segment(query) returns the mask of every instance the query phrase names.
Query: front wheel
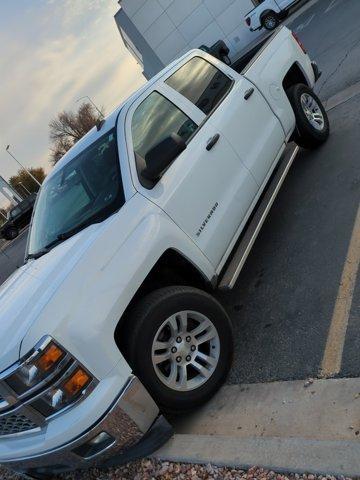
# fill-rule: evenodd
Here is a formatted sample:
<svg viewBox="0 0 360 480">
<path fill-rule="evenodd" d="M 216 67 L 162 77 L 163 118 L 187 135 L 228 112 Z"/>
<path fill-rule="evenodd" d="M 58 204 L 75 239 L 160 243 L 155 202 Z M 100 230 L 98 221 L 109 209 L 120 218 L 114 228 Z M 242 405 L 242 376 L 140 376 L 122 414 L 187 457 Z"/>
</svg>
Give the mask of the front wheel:
<svg viewBox="0 0 360 480">
<path fill-rule="evenodd" d="M 291 87 L 287 92 L 289 100 L 293 108 L 296 120 L 296 129 L 294 135 L 295 142 L 301 147 L 309 149 L 314 149 L 318 147 L 328 139 L 330 131 L 329 119 L 321 101 L 313 91 L 307 86 L 303 84 L 298 84 Z"/>
<path fill-rule="evenodd" d="M 265 14 L 262 19 L 262 26 L 266 29 L 271 31 L 278 27 L 280 21 L 276 13 L 274 12 L 270 12 L 266 14 Z"/>
<path fill-rule="evenodd" d="M 176 286 L 157 290 L 145 297 L 135 308 L 129 320 L 128 358 L 135 374 L 139 377 L 155 400 L 163 410 L 173 413 L 192 409 L 207 401 L 221 386 L 228 373 L 231 364 L 233 349 L 233 339 L 231 322 L 223 307 L 210 295 L 196 288 Z"/>
</svg>

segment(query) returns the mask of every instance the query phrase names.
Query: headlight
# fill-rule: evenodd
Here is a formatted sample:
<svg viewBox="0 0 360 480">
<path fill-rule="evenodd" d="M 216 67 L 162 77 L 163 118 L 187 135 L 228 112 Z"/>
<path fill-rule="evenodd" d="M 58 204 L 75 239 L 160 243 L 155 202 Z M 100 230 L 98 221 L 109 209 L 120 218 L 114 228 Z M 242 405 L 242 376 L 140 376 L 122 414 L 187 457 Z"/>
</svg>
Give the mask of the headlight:
<svg viewBox="0 0 360 480">
<path fill-rule="evenodd" d="M 32 403 L 32 406 L 44 416 L 48 417 L 71 405 L 83 395 L 87 388 L 93 380 L 93 377 L 81 367 L 75 364 L 70 370 L 65 377 L 61 379 L 58 383 L 53 386 L 45 393 Z"/>
<path fill-rule="evenodd" d="M 46 418 L 72 405 L 80 399 L 85 397 L 95 387 L 98 382 L 72 355 L 50 337 L 45 337 L 31 352 L 15 365 L 4 375 L 3 380 L 14 393 L 19 400 L 34 408 Z"/>
<path fill-rule="evenodd" d="M 24 358 L 22 362 L 18 365 L 13 374 L 6 379 L 6 382 L 13 391 L 18 395 L 22 395 L 37 385 L 53 375 L 56 370 L 61 367 L 62 362 L 67 355 L 64 349 L 57 345 L 50 337 L 46 337 L 28 356 Z"/>
</svg>

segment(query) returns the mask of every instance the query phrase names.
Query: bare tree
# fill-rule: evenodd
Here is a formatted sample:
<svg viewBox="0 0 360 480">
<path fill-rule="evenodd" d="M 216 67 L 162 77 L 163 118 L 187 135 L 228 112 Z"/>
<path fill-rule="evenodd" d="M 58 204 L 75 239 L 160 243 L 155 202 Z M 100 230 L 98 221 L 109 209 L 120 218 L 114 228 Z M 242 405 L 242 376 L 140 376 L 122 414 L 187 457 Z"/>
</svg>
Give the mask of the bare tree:
<svg viewBox="0 0 360 480">
<path fill-rule="evenodd" d="M 9 180 L 10 185 L 23 197 L 27 195 L 27 190 L 31 193 L 36 192 L 40 189 L 38 185 L 24 169 L 20 169 L 16 175 L 12 176 Z M 44 180 L 46 175 L 44 170 L 41 166 L 37 168 L 30 168 L 29 170 L 32 175 L 37 179 L 41 185 Z"/>
<path fill-rule="evenodd" d="M 51 162 L 54 166 L 64 154 L 90 130 L 101 121 L 104 115 L 103 112 L 103 108 L 100 109 L 101 113 L 98 112 L 91 103 L 88 102 L 81 104 L 77 112 L 65 111 L 58 114 L 56 118 L 51 121 L 49 125 L 50 131 L 50 140 L 52 145 L 51 150 Z"/>
</svg>

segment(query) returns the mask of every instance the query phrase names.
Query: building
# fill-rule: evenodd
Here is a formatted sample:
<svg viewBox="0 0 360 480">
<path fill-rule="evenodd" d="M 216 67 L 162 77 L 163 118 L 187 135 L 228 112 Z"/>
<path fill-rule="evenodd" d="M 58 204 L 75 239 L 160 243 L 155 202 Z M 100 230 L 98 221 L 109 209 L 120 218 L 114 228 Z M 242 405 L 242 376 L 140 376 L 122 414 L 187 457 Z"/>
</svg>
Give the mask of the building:
<svg viewBox="0 0 360 480">
<path fill-rule="evenodd" d="M 9 200 L 12 205 L 15 205 L 23 200 L 22 198 L 14 188 L 7 182 L 5 180 L 1 175 L 0 177 L 0 193 L 4 196 L 5 196 L 7 200 Z"/>
<path fill-rule="evenodd" d="M 114 17 L 125 45 L 143 69 L 144 76 L 148 79 L 152 77 L 173 60 L 193 48 L 197 48 L 203 45 L 210 47 L 219 40 L 224 40 L 230 50 L 230 58 L 233 59 L 261 34 L 257 32 L 251 32 L 245 22 L 244 16 L 257 4 L 258 0 L 119 0 L 120 9 Z"/>
</svg>

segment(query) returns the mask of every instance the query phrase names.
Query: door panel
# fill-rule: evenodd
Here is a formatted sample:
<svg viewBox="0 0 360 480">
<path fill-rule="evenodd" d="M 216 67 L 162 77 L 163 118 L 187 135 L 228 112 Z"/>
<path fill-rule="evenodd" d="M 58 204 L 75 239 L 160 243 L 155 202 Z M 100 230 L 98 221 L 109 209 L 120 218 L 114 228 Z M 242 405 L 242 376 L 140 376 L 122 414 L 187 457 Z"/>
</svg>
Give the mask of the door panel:
<svg viewBox="0 0 360 480">
<path fill-rule="evenodd" d="M 285 141 L 285 134 L 279 120 L 274 114 L 260 92 L 256 88 L 252 83 L 242 77 L 234 86 L 232 91 L 210 118 L 209 122 L 225 136 L 243 162 L 253 175 L 258 185 L 262 185 L 273 165 L 275 160 Z"/>
<path fill-rule="evenodd" d="M 161 91 L 162 101 L 157 92 L 150 92 L 137 101 L 130 109 L 126 121 L 126 140 L 131 161 L 135 188 L 166 212 L 169 216 L 196 244 L 216 267 L 220 262 L 235 233 L 246 214 L 258 190 L 258 186 L 253 177 L 240 159 L 223 134 L 208 121 L 199 126 L 205 118 L 204 114 L 195 113 L 195 106 L 177 103 L 179 94 L 171 95 L 169 88 L 163 89 L 158 85 L 156 90 Z M 155 136 L 162 138 L 163 134 L 169 135 L 171 128 L 179 129 L 176 133 L 181 134 L 188 133 L 190 125 L 195 132 L 187 141 L 187 148 L 175 160 L 156 184 L 148 187 L 139 181 L 139 171 L 135 167 L 135 150 L 138 155 L 146 155 L 146 149 L 152 146 Z M 207 149 L 210 140 L 220 133 L 219 137 L 210 150 Z M 174 107 L 180 111 L 174 113 Z M 169 105 L 163 105 L 166 100 Z"/>
<path fill-rule="evenodd" d="M 258 190 L 258 186 L 252 176 L 231 147 L 225 137 L 221 134 L 218 141 L 210 151 L 206 149 L 209 140 L 218 133 L 208 121 L 201 129 L 154 189 L 149 195 L 190 237 L 206 255 L 215 267 L 219 264 L 238 227 L 245 216 Z"/>
</svg>

